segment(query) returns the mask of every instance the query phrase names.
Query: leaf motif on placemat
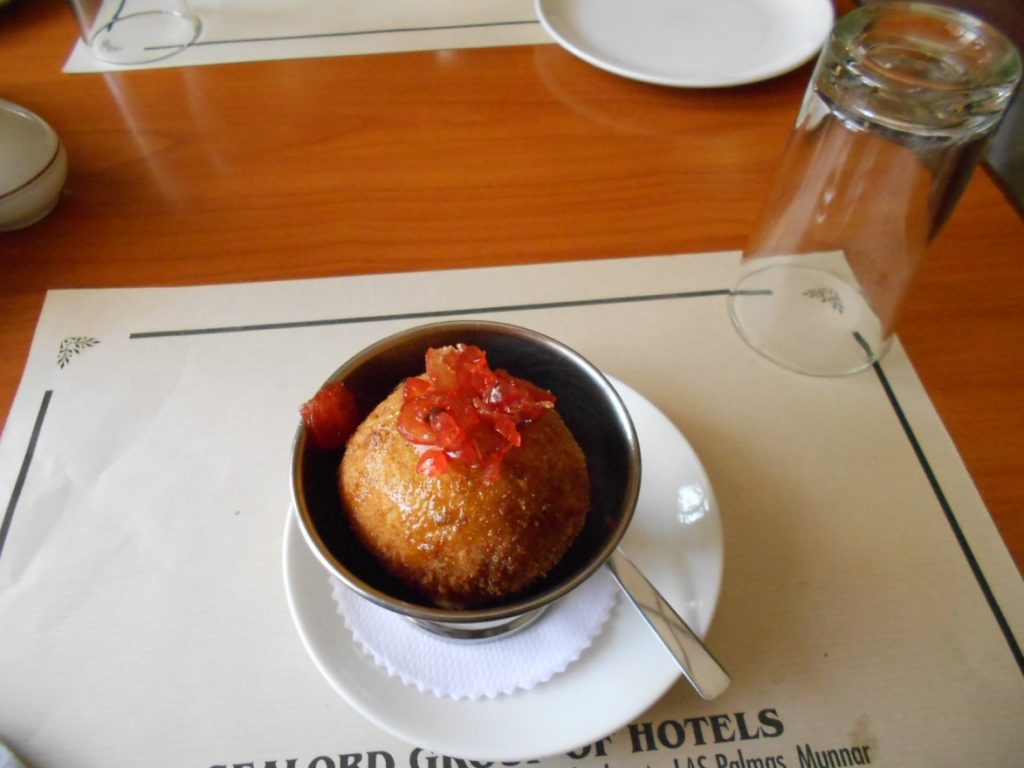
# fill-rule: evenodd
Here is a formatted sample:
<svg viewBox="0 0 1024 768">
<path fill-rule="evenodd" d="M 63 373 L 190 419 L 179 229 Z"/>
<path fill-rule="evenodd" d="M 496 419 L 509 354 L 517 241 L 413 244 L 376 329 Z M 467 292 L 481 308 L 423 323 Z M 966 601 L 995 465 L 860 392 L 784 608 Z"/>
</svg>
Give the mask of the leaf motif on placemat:
<svg viewBox="0 0 1024 768">
<path fill-rule="evenodd" d="M 72 336 L 64 339 L 61 343 L 58 352 L 58 364 L 61 369 L 68 365 L 74 356 L 79 354 L 84 350 L 100 343 L 98 339 L 82 336 Z"/>
<path fill-rule="evenodd" d="M 816 288 L 804 291 L 803 295 L 808 297 L 817 299 L 826 304 L 830 304 L 831 308 L 841 314 L 844 312 L 844 306 L 841 297 L 834 289 L 828 288 Z"/>
</svg>

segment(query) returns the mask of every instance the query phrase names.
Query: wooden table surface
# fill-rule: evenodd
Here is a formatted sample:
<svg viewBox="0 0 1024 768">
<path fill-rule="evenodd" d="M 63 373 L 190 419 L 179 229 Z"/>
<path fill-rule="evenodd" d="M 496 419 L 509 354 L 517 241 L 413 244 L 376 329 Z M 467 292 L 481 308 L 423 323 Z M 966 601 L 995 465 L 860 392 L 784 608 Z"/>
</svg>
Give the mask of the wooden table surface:
<svg viewBox="0 0 1024 768">
<path fill-rule="evenodd" d="M 552 45 L 258 63 L 68 76 L 60 71 L 77 34 L 73 16 L 63 0 L 18 0 L 0 13 L 0 96 L 35 111 L 53 125 L 67 146 L 71 168 L 63 198 L 51 216 L 26 230 L 0 235 L 0 417 L 6 420 L 48 288 L 180 285 L 740 249 L 754 221 L 796 115 L 811 65 L 763 84 L 722 90 L 682 90 L 645 85 L 603 73 Z M 979 172 L 925 261 L 898 332 L 1020 568 L 1024 561 L 1024 223 L 986 172 Z"/>
</svg>

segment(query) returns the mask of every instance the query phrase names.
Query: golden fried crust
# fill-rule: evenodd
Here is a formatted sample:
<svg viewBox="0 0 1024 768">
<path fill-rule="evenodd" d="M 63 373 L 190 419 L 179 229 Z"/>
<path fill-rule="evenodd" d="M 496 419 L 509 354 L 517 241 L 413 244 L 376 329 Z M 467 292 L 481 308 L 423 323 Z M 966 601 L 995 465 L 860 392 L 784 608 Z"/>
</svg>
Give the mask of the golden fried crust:
<svg viewBox="0 0 1024 768">
<path fill-rule="evenodd" d="M 404 399 L 401 385 L 368 416 L 349 440 L 339 473 L 341 498 L 353 530 L 365 546 L 387 570 L 438 605 L 446 607 L 476 607 L 521 591 L 549 572 L 563 556 L 583 526 L 589 507 L 589 480 L 583 453 L 558 414 L 552 410 L 535 422 L 521 427 L 522 445 L 505 456 L 500 480 L 489 486 L 484 484 L 480 472 L 452 463 L 446 473 L 431 479 L 415 471 L 420 453 L 397 432 L 397 418 Z"/>
</svg>

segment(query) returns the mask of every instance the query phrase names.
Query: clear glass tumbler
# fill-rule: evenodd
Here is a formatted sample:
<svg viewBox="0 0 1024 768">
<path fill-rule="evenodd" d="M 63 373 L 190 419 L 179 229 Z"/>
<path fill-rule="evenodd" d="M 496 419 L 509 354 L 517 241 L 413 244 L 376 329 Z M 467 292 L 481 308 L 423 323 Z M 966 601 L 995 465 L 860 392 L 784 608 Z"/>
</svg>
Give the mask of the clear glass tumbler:
<svg viewBox="0 0 1024 768">
<path fill-rule="evenodd" d="M 112 64 L 127 65 L 142 64 L 166 58 L 185 49 L 196 41 L 201 29 L 201 22 L 186 0 L 69 0 L 80 26 L 82 38 L 96 59 Z"/>
<path fill-rule="evenodd" d="M 887 350 L 900 307 L 923 253 L 958 200 L 1021 75 L 1021 57 L 1005 36 L 984 22 L 951 8 L 912 2 L 889 2 L 864 5 L 837 21 L 814 72 L 773 190 L 743 253 L 741 275 L 728 301 L 733 324 L 752 348 L 782 366 L 806 374 L 827 376 L 853 373 L 871 366 Z"/>
</svg>

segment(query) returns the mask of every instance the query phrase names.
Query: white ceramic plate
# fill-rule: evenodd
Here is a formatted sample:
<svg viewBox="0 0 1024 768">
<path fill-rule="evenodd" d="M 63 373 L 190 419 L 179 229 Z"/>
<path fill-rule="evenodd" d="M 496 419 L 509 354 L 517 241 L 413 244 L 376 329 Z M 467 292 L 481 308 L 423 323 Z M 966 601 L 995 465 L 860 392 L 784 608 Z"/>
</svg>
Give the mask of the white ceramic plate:
<svg viewBox="0 0 1024 768">
<path fill-rule="evenodd" d="M 321 673 L 349 704 L 377 726 L 410 743 L 441 754 L 472 760 L 519 761 L 567 752 L 606 736 L 637 717 L 662 696 L 680 676 L 674 663 L 631 605 L 621 598 L 601 634 L 583 656 L 563 673 L 535 689 L 484 701 L 454 700 L 420 692 L 390 676 L 358 648 L 337 612 L 327 573 L 307 547 L 293 511 L 288 514 L 284 538 L 283 569 L 290 609 L 303 643 Z M 643 475 L 637 511 L 621 546 L 694 629 L 703 636 L 710 626 L 721 587 L 723 552 L 721 521 L 710 483 L 694 451 L 677 429 L 655 406 L 626 385 L 613 381 L 634 420 L 641 447 Z"/>
<path fill-rule="evenodd" d="M 658 84 L 685 87 L 711 87 L 732 86 L 764 80 L 792 70 L 819 52 L 833 24 L 834 12 L 830 0 L 534 0 L 538 18 L 552 37 L 569 51 L 597 67 L 625 77 Z"/>
</svg>

